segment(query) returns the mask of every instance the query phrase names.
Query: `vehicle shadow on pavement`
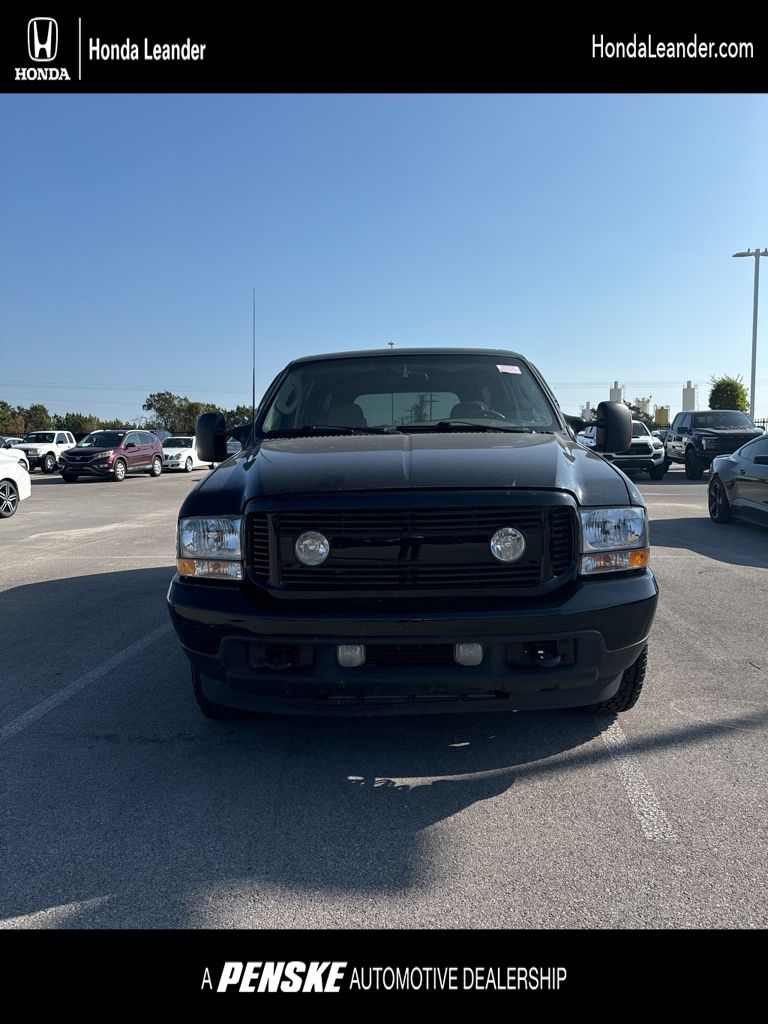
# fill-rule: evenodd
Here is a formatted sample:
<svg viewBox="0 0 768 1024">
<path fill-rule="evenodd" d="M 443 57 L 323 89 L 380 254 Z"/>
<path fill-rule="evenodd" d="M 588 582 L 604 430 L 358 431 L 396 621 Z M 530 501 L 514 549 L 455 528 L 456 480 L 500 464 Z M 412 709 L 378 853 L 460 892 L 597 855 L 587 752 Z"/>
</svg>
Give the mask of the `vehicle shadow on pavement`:
<svg viewBox="0 0 768 1024">
<path fill-rule="evenodd" d="M 353 719 L 244 718 L 216 723 L 203 719 L 193 701 L 188 665 L 171 631 L 82 690 L 0 746 L 6 783 L 5 872 L 0 919 L 33 914 L 35 926 L 189 926 L 197 893 L 234 885 L 253 893 L 255 924 L 269 924 L 269 911 L 260 911 L 260 901 L 274 901 L 276 890 L 354 894 L 406 892 L 429 876 L 433 851 L 428 829 L 513 789 L 517 773 L 579 748 L 600 734 L 594 715 L 583 712 L 447 715 Z M 18 587 L 0 596 L 0 607 L 15 608 L 23 620 L 38 621 L 48 608 L 67 608 L 67 624 L 97 620 L 100 634 L 117 637 L 127 608 L 134 607 L 132 634 L 109 649 L 111 655 L 168 621 L 165 594 L 172 570 L 165 567 L 71 578 Z M 52 639 L 51 648 L 24 652 L 20 635 L 15 687 L 27 677 L 45 680 L 55 665 L 56 683 L 20 708 L 20 712 L 97 667 L 87 659 L 87 629 L 75 645 L 66 633 Z M 505 807 L 506 827 L 531 826 L 531 804 L 512 798 Z M 62 921 L 37 912 L 72 905 Z"/>
<path fill-rule="evenodd" d="M 716 524 L 708 518 L 696 517 L 680 517 L 682 518 L 650 519 L 650 538 L 652 547 L 685 549 L 725 563 L 768 568 L 768 529 L 743 521 L 735 521 L 729 524 Z"/>
</svg>

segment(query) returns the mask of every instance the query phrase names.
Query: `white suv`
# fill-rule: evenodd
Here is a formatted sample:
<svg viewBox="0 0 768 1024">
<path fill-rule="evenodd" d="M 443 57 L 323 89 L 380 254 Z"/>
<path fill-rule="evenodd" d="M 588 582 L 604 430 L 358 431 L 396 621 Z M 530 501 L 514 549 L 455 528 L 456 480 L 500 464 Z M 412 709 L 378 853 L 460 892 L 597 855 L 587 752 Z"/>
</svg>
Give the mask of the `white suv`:
<svg viewBox="0 0 768 1024">
<path fill-rule="evenodd" d="M 54 430 L 32 431 L 14 448 L 21 449 L 26 455 L 29 465 L 29 472 L 32 473 L 36 467 L 40 467 L 44 473 L 50 474 L 56 471 L 61 453 L 76 446 L 73 435 L 69 431 Z"/>
</svg>

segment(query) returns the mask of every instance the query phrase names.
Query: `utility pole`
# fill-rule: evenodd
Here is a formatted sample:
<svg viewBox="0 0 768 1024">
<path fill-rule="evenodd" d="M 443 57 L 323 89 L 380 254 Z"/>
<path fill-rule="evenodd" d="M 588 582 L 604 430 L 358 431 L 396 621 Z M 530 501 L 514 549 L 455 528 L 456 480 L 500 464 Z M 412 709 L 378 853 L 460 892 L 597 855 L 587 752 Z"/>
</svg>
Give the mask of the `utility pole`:
<svg viewBox="0 0 768 1024">
<path fill-rule="evenodd" d="M 753 309 L 752 352 L 750 398 L 750 417 L 754 422 L 755 414 L 756 363 L 757 337 L 758 300 L 759 286 L 759 263 L 760 257 L 768 257 L 768 247 L 762 251 L 756 248 L 754 252 L 750 250 L 735 253 L 732 257 L 754 257 L 755 261 L 754 282 Z"/>
</svg>

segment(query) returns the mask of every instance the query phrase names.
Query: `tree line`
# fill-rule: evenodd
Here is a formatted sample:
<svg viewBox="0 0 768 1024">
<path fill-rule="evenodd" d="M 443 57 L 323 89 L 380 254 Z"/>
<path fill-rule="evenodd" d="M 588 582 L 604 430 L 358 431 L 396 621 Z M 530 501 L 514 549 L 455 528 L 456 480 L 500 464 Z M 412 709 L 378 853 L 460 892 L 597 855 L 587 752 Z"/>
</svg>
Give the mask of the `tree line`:
<svg viewBox="0 0 768 1024">
<path fill-rule="evenodd" d="M 43 403 L 35 403 L 27 407 L 19 405 L 14 406 L 0 398 L 0 436 L 22 437 L 32 431 L 49 429 L 85 433 L 100 429 L 127 429 L 138 427 L 145 429 L 163 428 L 174 434 L 194 434 L 197 418 L 205 412 L 223 412 L 228 429 L 251 421 L 252 411 L 250 406 L 240 405 L 228 410 L 210 403 L 201 403 L 165 391 L 150 394 L 141 407 L 148 414 L 131 421 L 116 419 L 103 419 L 90 413 L 74 412 L 58 413 L 50 411 Z"/>
</svg>

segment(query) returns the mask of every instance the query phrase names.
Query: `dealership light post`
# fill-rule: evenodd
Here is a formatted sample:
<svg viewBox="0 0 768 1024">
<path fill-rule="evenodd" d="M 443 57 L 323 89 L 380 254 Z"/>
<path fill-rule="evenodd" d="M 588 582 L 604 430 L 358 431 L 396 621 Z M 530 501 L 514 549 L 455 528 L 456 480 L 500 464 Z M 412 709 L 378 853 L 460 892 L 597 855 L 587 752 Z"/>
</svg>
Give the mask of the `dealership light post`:
<svg viewBox="0 0 768 1024">
<path fill-rule="evenodd" d="M 758 302 L 759 276 L 759 260 L 761 256 L 768 257 L 768 248 L 761 251 L 757 248 L 754 252 L 749 249 L 745 252 L 738 252 L 732 255 L 736 257 L 754 257 L 755 261 L 754 286 L 753 311 L 752 352 L 750 398 L 750 417 L 754 422 L 755 408 L 756 364 L 757 330 Z"/>
</svg>

